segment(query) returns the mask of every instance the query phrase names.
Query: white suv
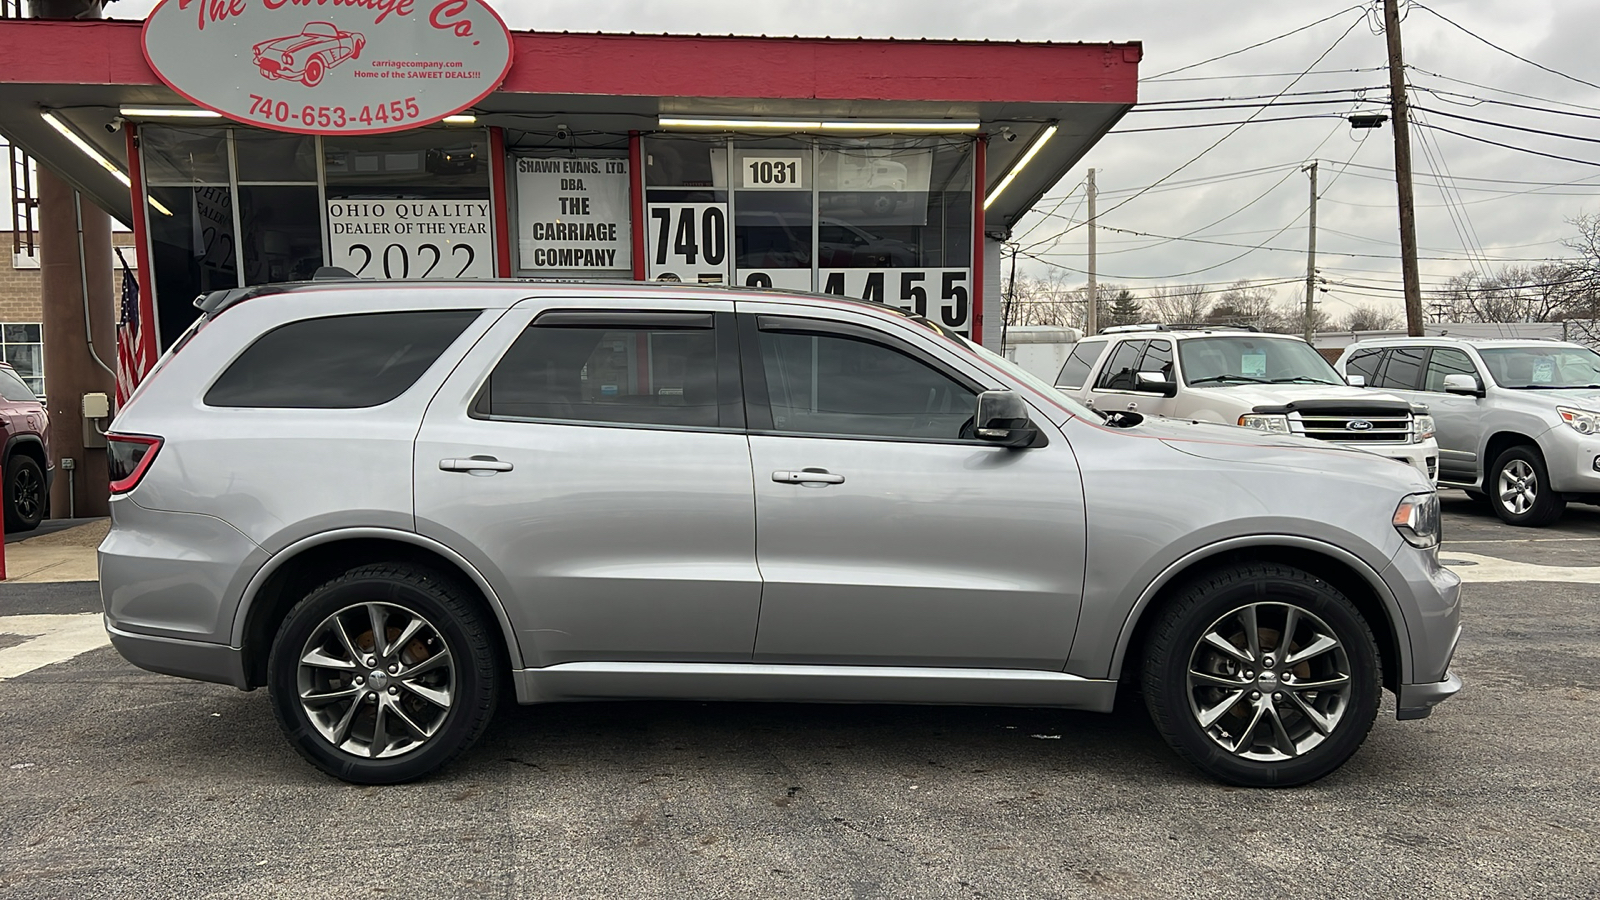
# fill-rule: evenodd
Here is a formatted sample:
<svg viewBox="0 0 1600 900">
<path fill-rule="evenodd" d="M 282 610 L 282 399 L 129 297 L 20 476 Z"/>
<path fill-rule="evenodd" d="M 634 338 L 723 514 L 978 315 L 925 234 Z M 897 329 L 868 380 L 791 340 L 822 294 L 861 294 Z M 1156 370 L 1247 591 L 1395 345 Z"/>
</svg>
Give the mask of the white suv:
<svg viewBox="0 0 1600 900">
<path fill-rule="evenodd" d="M 1224 327 L 1141 325 L 1112 328 L 1079 342 L 1055 380 L 1056 388 L 1104 412 L 1133 411 L 1146 414 L 1228 424 L 1322 440 L 1377 454 L 1413 466 L 1436 485 L 1439 454 L 1427 408 L 1399 397 L 1350 386 L 1316 350 L 1299 337 Z"/>
</svg>

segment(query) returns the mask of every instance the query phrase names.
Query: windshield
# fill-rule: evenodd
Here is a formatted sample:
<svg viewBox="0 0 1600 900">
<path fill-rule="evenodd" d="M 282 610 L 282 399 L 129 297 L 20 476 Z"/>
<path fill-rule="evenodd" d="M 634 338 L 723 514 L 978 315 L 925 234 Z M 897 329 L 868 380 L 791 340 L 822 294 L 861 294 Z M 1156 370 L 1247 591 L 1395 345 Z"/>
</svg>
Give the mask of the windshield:
<svg viewBox="0 0 1600 900">
<path fill-rule="evenodd" d="M 1313 384 L 1345 384 L 1332 366 L 1313 348 L 1301 340 L 1278 338 L 1215 337 L 1186 339 L 1179 342 L 1179 357 L 1185 383 L 1192 386 L 1221 385 L 1230 383 Z"/>
<path fill-rule="evenodd" d="M 1482 348 L 1479 352 L 1495 383 L 1505 388 L 1520 389 L 1600 388 L 1600 355 L 1587 348 L 1555 345 L 1537 346 L 1503 348 Z"/>
</svg>

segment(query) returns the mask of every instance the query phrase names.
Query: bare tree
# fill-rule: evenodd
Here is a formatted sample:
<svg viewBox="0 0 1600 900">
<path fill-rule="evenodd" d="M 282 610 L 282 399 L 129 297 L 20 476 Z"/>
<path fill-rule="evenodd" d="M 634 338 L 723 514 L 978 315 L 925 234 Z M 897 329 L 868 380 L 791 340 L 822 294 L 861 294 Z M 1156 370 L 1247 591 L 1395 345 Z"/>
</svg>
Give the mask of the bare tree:
<svg viewBox="0 0 1600 900">
<path fill-rule="evenodd" d="M 1242 280 L 1236 282 L 1220 295 L 1205 320 L 1212 323 L 1255 327 L 1263 331 L 1281 331 L 1282 317 L 1275 304 L 1276 291 L 1269 287 L 1254 286 L 1250 282 Z"/>
<path fill-rule="evenodd" d="M 1354 332 L 1359 331 L 1382 331 L 1395 330 L 1403 324 L 1401 316 L 1396 311 L 1380 309 L 1374 306 L 1360 305 L 1351 310 L 1337 325 L 1338 330 Z"/>
<path fill-rule="evenodd" d="M 1582 306 L 1584 291 L 1583 265 L 1568 261 L 1553 261 L 1530 266 L 1510 265 L 1490 273 L 1474 271 L 1452 276 L 1443 290 L 1439 291 L 1433 304 L 1437 315 L 1452 321 L 1508 323 L 1549 322 L 1573 318 L 1575 304 Z"/>
<path fill-rule="evenodd" d="M 1569 262 L 1565 319 L 1569 338 L 1593 345 L 1600 344 L 1600 214 L 1589 214 L 1568 221 L 1579 231 L 1576 237 L 1564 242 L 1567 247 L 1578 254 L 1578 258 Z"/>
<path fill-rule="evenodd" d="M 1145 303 L 1146 316 L 1164 323 L 1192 323 L 1205 321 L 1211 312 L 1213 304 L 1213 298 L 1200 285 L 1168 285 L 1153 288 Z"/>
<path fill-rule="evenodd" d="M 1303 302 L 1291 301 L 1279 308 L 1279 326 L 1276 330 L 1290 334 L 1304 334 L 1306 330 L 1305 325 L 1306 314 Z M 1312 311 L 1310 332 L 1315 333 L 1331 330 L 1333 324 L 1332 317 L 1321 309 L 1314 306 Z"/>
</svg>

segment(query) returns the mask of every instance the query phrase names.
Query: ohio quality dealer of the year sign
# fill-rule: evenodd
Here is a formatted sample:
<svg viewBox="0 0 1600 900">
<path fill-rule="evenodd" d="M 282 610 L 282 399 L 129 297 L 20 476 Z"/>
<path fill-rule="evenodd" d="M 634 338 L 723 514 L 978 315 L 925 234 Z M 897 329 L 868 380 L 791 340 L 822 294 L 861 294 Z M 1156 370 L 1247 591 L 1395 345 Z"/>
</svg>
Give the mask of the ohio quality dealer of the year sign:
<svg viewBox="0 0 1600 900">
<path fill-rule="evenodd" d="M 373 134 L 417 128 L 469 108 L 500 85 L 511 65 L 511 35 L 501 18 L 483 0 L 162 0 L 146 21 L 142 37 L 146 59 L 161 80 L 190 101 L 235 120 L 270 129 L 313 134 Z"/>
</svg>

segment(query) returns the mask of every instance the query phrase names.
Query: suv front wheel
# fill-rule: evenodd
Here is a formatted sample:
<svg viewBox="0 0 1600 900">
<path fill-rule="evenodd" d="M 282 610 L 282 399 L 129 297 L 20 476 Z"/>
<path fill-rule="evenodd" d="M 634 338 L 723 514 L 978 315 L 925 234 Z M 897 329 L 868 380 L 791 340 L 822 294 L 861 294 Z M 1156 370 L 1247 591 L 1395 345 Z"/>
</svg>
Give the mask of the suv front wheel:
<svg viewBox="0 0 1600 900">
<path fill-rule="evenodd" d="M 4 527 L 9 534 L 35 530 L 43 520 L 48 498 L 45 489 L 45 479 L 39 464 L 31 457 L 18 453 L 7 460 L 4 476 Z"/>
<path fill-rule="evenodd" d="M 471 746 L 482 735 L 496 707 L 500 680 L 492 630 L 476 607 L 454 583 L 427 570 L 396 564 L 375 564 L 354 569 L 316 588 L 293 608 L 279 630 L 270 653 L 268 678 L 274 709 L 282 729 L 302 756 L 331 775 L 358 784 L 393 784 L 412 780 L 434 771 Z"/>
<path fill-rule="evenodd" d="M 1506 450 L 1496 459 L 1485 480 L 1489 500 L 1496 514 L 1505 522 L 1515 526 L 1538 527 L 1553 523 L 1564 513 L 1566 499 L 1551 487 L 1546 466 L 1537 448 L 1529 445 L 1519 445 Z"/>
<path fill-rule="evenodd" d="M 1354 606 L 1330 584 L 1304 571 L 1275 564 L 1248 564 L 1225 569 L 1201 578 L 1184 588 L 1157 621 L 1148 641 L 1143 676 L 1145 700 L 1158 730 L 1178 754 L 1220 781 L 1251 787 L 1286 787 L 1309 783 L 1337 769 L 1359 749 L 1374 722 L 1380 699 L 1382 678 L 1373 632 Z"/>
</svg>

